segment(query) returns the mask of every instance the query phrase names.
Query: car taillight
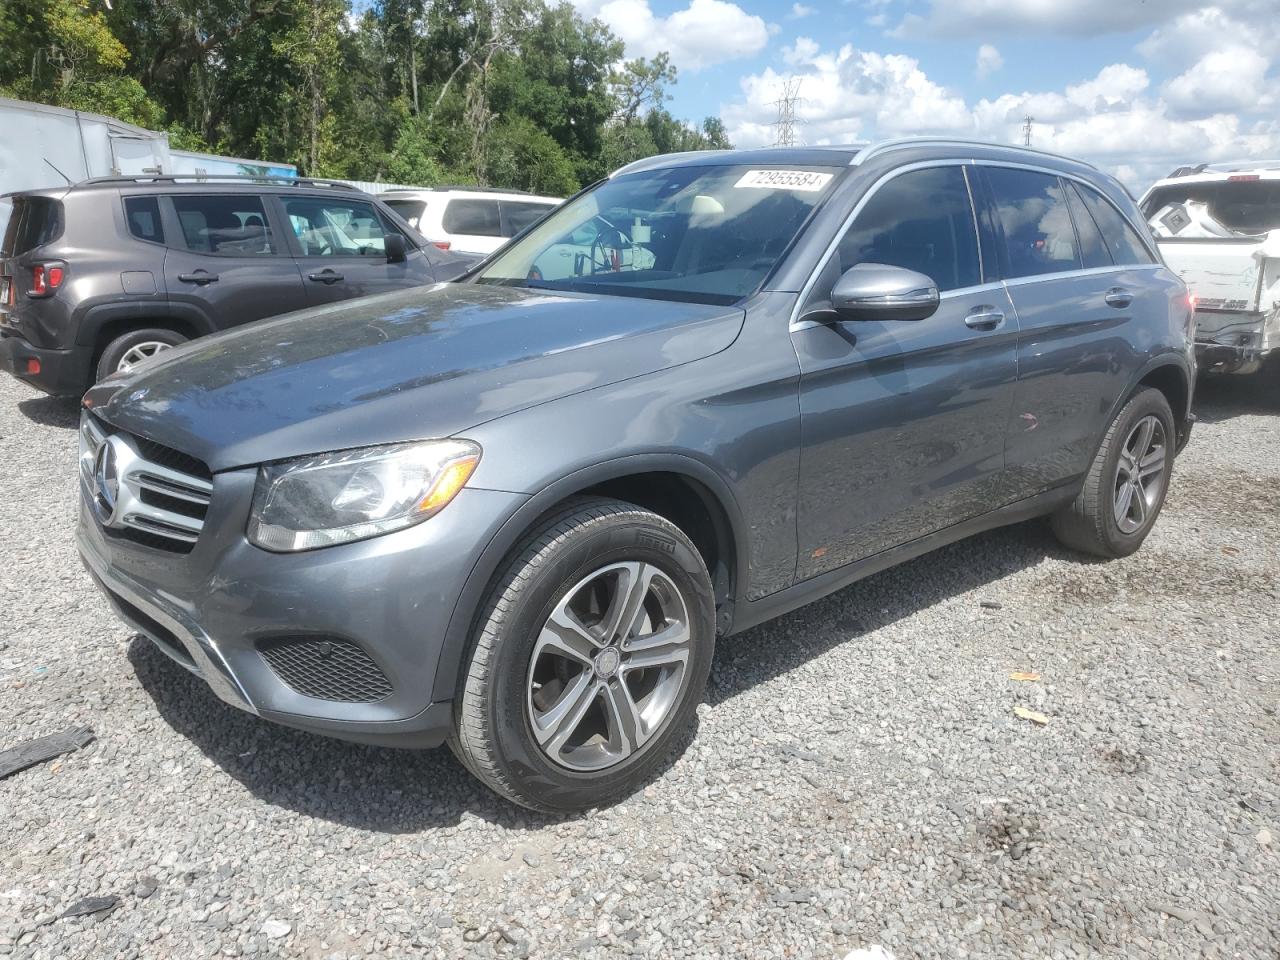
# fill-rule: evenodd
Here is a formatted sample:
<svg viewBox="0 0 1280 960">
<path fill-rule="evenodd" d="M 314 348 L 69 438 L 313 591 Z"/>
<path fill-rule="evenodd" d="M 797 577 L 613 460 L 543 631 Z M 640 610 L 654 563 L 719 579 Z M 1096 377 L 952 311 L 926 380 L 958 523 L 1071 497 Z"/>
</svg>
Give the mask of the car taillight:
<svg viewBox="0 0 1280 960">
<path fill-rule="evenodd" d="M 1236 174 L 1228 177 L 1228 182 L 1248 182 L 1257 181 L 1261 179 L 1260 175 L 1256 174 Z"/>
<path fill-rule="evenodd" d="M 432 241 L 433 245 L 438 248 L 442 250 L 449 250 L 451 247 L 451 241 Z"/>
<path fill-rule="evenodd" d="M 65 265 L 57 263 L 45 263 L 32 266 L 31 285 L 27 294 L 32 297 L 42 297 L 49 296 L 61 286 L 65 276 Z"/>
</svg>

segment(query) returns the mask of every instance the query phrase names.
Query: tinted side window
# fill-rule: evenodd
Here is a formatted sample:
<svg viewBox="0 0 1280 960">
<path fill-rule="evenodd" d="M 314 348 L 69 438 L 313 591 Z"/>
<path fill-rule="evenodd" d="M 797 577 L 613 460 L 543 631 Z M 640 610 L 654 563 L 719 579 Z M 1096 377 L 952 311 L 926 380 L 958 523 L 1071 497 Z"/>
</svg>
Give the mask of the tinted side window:
<svg viewBox="0 0 1280 960">
<path fill-rule="evenodd" d="M 1083 186 L 1079 191 L 1085 204 L 1093 216 L 1101 231 L 1116 264 L 1147 264 L 1156 262 L 1136 232 L 1114 206 L 1095 191 Z"/>
<path fill-rule="evenodd" d="M 396 199 L 389 199 L 384 201 L 389 208 L 402 218 L 412 227 L 421 230 L 420 219 L 426 208 L 426 203 L 420 200 Z"/>
<path fill-rule="evenodd" d="M 276 252 L 269 224 L 260 198 L 253 196 L 214 195 L 198 196 L 175 196 L 171 198 L 181 227 L 185 246 L 194 252 L 232 256 L 268 256 Z"/>
<path fill-rule="evenodd" d="M 364 201 L 307 197 L 284 197 L 283 202 L 288 221 L 294 231 L 304 256 L 362 256 L 383 254 L 385 229 L 371 203 Z"/>
<path fill-rule="evenodd" d="M 974 218 L 964 173 L 958 165 L 910 171 L 888 181 L 873 194 L 837 246 L 841 273 L 859 263 L 882 263 L 918 271 L 932 278 L 941 291 L 980 284 L 978 244 Z"/>
<path fill-rule="evenodd" d="M 1114 264 L 1109 250 L 1095 221 L 1082 202 L 1075 184 L 1066 181 L 1066 194 L 1079 241 L 1081 258 L 1084 268 L 1108 267 Z"/>
<path fill-rule="evenodd" d="M 501 236 L 499 209 L 497 200 L 457 198 L 449 201 L 444 211 L 442 226 L 446 233 L 497 237 Z"/>
<path fill-rule="evenodd" d="M 993 196 L 998 218 L 1003 228 L 1007 258 L 1007 275 L 1012 278 L 1038 275 L 1079 269 L 1080 265 L 1072 223 L 1059 180 L 1055 176 L 1009 168 L 987 168 L 986 172 Z"/>
<path fill-rule="evenodd" d="M 130 233 L 140 239 L 157 243 L 164 243 L 163 227 L 161 222 L 158 197 L 149 196 L 147 197 L 129 197 L 124 200 L 126 216 Z"/>
<path fill-rule="evenodd" d="M 548 213 L 554 207 L 551 205 L 531 202 L 509 201 L 503 200 L 500 205 L 505 216 L 507 228 L 504 232 L 504 236 L 510 237 L 516 235 Z"/>
</svg>

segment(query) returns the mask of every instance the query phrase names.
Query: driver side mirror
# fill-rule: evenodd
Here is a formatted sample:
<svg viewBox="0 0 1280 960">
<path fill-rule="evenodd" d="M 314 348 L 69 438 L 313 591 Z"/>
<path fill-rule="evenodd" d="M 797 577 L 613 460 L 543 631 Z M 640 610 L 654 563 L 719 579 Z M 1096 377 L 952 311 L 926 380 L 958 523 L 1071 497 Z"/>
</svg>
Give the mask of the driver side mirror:
<svg viewBox="0 0 1280 960">
<path fill-rule="evenodd" d="M 389 233 L 384 236 L 384 250 L 387 262 L 392 264 L 405 262 L 407 255 L 407 246 L 403 235 L 396 233 Z"/>
<path fill-rule="evenodd" d="M 830 293 L 831 309 L 841 320 L 893 320 L 916 321 L 925 319 L 934 314 L 939 307 L 940 299 L 936 284 L 929 276 L 900 267 L 873 263 L 862 263 L 854 266 L 839 277 Z"/>
</svg>

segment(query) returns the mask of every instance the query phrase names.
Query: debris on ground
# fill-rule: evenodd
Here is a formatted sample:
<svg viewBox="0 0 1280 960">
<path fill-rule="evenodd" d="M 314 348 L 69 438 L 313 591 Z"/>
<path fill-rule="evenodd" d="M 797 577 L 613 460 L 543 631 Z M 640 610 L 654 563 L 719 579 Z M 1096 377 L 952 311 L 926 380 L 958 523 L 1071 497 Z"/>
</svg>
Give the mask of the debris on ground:
<svg viewBox="0 0 1280 960">
<path fill-rule="evenodd" d="M 77 727 L 24 742 L 0 752 L 0 779 L 59 756 L 82 748 L 94 740 L 95 736 L 90 727 Z"/>
<path fill-rule="evenodd" d="M 120 902 L 120 898 L 114 895 L 85 897 L 75 902 L 64 911 L 59 917 L 63 919 L 79 917 L 108 912 L 116 908 Z"/>
<path fill-rule="evenodd" d="M 1035 682 L 1041 680 L 1041 676 L 1038 672 L 1024 671 L 1014 671 L 1009 674 L 1009 680 L 1023 682 Z"/>
<path fill-rule="evenodd" d="M 1041 726 L 1046 725 L 1050 722 L 1046 715 L 1022 706 L 1015 706 L 1013 711 L 1016 716 Z"/>
</svg>

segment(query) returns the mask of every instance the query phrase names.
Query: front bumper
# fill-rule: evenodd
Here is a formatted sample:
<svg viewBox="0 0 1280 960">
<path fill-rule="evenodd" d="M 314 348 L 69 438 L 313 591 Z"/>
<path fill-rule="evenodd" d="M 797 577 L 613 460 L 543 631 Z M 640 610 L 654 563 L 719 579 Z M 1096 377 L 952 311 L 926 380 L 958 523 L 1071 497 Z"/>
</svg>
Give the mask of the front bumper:
<svg viewBox="0 0 1280 960">
<path fill-rule="evenodd" d="M 392 746 L 434 747 L 447 736 L 452 714 L 449 701 L 431 701 L 440 649 L 457 601 L 478 552 L 524 496 L 467 488 L 438 516 L 409 529 L 365 541 L 294 554 L 272 554 L 251 545 L 243 536 L 256 470 L 241 470 L 215 475 L 212 501 L 202 534 L 189 554 L 178 554 L 120 539 L 103 531 L 81 489 L 77 542 L 82 560 L 119 615 L 174 660 L 201 677 L 223 702 L 272 721 L 342 739 Z M 263 640 L 309 636 L 333 638 L 359 645 L 389 682 L 391 693 L 373 702 L 346 702 L 302 694 L 274 671 L 259 649 Z"/>
<path fill-rule="evenodd" d="M 46 393 L 56 396 L 80 396 L 89 386 L 89 357 L 83 349 L 59 350 L 36 347 L 20 336 L 4 333 L 0 338 L 0 369 Z M 38 364 L 38 372 L 29 372 L 31 360 Z"/>
</svg>

